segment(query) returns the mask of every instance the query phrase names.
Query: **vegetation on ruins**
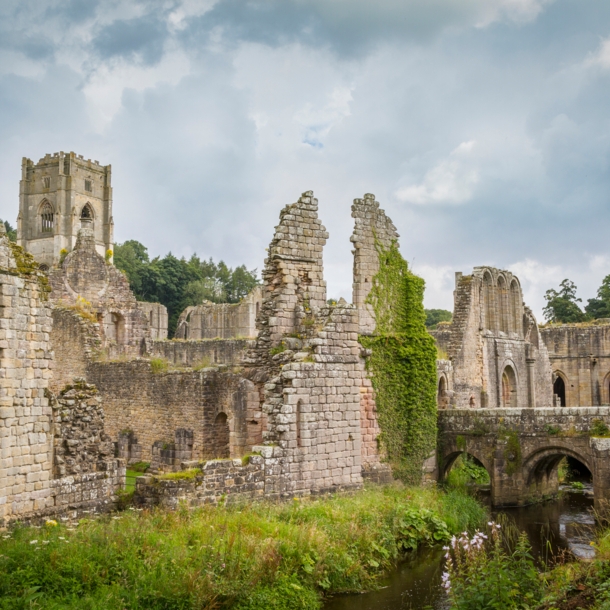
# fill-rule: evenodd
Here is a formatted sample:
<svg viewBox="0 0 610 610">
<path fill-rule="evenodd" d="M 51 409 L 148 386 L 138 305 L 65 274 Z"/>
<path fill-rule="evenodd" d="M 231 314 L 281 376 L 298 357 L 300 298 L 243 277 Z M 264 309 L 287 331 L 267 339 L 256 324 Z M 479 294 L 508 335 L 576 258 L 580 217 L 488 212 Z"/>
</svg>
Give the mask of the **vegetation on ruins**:
<svg viewBox="0 0 610 610">
<path fill-rule="evenodd" d="M 455 461 L 448 473 L 446 479 L 447 484 L 450 488 L 459 489 L 465 489 L 473 485 L 490 485 L 490 477 L 485 467 L 475 461 L 474 458 L 467 453 L 463 453 Z"/>
<path fill-rule="evenodd" d="M 129 240 L 121 244 L 115 244 L 114 253 L 114 264 L 127 275 L 132 290 L 138 300 L 162 303 L 168 309 L 168 330 L 170 338 L 174 334 L 179 316 L 186 307 L 200 304 L 205 300 L 217 303 L 237 303 L 243 298 L 258 284 L 257 270 L 247 270 L 244 265 L 233 268 L 228 267 L 223 261 L 216 263 L 211 259 L 202 261 L 195 253 L 190 259 L 178 258 L 169 253 L 164 257 L 155 257 L 150 261 L 147 248 L 138 241 Z"/>
<path fill-rule="evenodd" d="M 0 538 L 0 609 L 33 608 L 47 609 L 72 608 L 108 610 L 218 608 L 236 608 L 242 610 L 311 610 L 320 608 L 324 595 L 342 592 L 358 592 L 375 588 L 386 570 L 394 566 L 410 549 L 447 541 L 452 534 L 481 527 L 487 515 L 474 499 L 459 491 L 445 493 L 429 488 L 406 488 L 399 485 L 362 490 L 352 495 L 277 504 L 268 503 L 172 510 L 137 511 L 133 509 L 92 520 L 81 520 L 78 526 L 53 523 L 42 528 L 20 527 Z"/>
<path fill-rule="evenodd" d="M 442 309 L 426 309 L 424 310 L 426 317 L 425 322 L 425 326 L 431 330 L 436 329 L 438 323 L 443 322 L 451 322 L 452 318 L 452 312 Z"/>
<path fill-rule="evenodd" d="M 549 322 L 556 323 L 575 323 L 585 321 L 587 317 L 578 304 L 582 299 L 576 297 L 577 286 L 572 281 L 566 278 L 560 284 L 559 291 L 552 289 L 547 290 L 544 297 L 546 301 L 546 305 L 543 309 L 544 316 Z"/>
<path fill-rule="evenodd" d="M 2 221 L 0 218 L 0 222 L 3 222 L 8 237 L 10 241 L 15 242 L 16 242 L 17 238 L 17 233 L 13 226 L 7 221 Z"/>
<path fill-rule="evenodd" d="M 426 330 L 423 303 L 424 280 L 411 273 L 395 242 L 387 249 L 376 242 L 380 265 L 366 302 L 372 306 L 376 323 L 375 335 L 361 337 L 361 344 L 372 351 L 367 363 L 375 391 L 379 425 L 381 430 L 380 443 L 392 468 L 394 476 L 408 483 L 420 483 L 422 478 L 422 464 L 436 448 L 436 362 L 437 352 L 434 340 Z"/>
</svg>

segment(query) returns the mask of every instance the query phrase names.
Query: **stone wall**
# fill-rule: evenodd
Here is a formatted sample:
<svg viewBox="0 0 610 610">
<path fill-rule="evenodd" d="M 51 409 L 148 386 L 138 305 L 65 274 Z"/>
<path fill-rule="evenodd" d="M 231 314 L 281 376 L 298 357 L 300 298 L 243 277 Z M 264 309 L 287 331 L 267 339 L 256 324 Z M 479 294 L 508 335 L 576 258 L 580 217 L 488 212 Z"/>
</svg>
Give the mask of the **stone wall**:
<svg viewBox="0 0 610 610">
<path fill-rule="evenodd" d="M 550 325 L 540 330 L 541 337 L 549 352 L 549 356 L 554 376 L 554 392 L 557 406 L 593 406 L 610 404 L 610 325 L 608 320 L 601 320 L 594 323 L 563 325 Z"/>
<path fill-rule="evenodd" d="M 204 339 L 254 338 L 257 334 L 256 325 L 256 317 L 259 312 L 262 301 L 262 291 L 260 287 L 256 287 L 241 302 L 234 304 L 223 303 L 219 304 L 205 302 L 201 305 L 187 307 L 182 313 L 178 321 L 175 337 L 179 339 L 195 340 Z"/>
<path fill-rule="evenodd" d="M 150 335 L 151 339 L 156 341 L 168 339 L 168 319 L 167 308 L 163 305 L 159 303 L 142 302 L 138 300 L 138 306 L 144 313 L 147 318 L 150 331 Z"/>
<path fill-rule="evenodd" d="M 225 368 L 205 369 L 198 371 L 173 371 L 153 373 L 150 362 L 145 360 L 90 363 L 87 374 L 88 382 L 96 384 L 104 403 L 107 432 L 114 441 L 118 441 L 121 433 L 130 434 L 129 449 L 130 461 L 153 461 L 153 445 L 169 450 L 164 463 L 161 459 L 161 453 L 157 454 L 159 466 L 172 469 L 178 466 L 170 452 L 176 450 L 176 431 L 180 429 L 192 432 L 191 455 L 179 458 L 199 459 L 220 457 L 239 456 L 261 440 L 261 432 L 264 422 L 260 409 L 259 395 L 251 382 Z"/>
<path fill-rule="evenodd" d="M 183 341 L 174 339 L 170 341 L 155 341 L 150 344 L 150 357 L 162 357 L 174 365 L 199 368 L 218 365 L 239 365 L 248 350 L 254 345 L 254 341 L 245 339 L 220 339 Z"/>
<path fill-rule="evenodd" d="M 54 352 L 53 375 L 49 383 L 50 390 L 57 392 L 76 378 L 82 378 L 86 376 L 87 367 L 89 360 L 100 352 L 102 343 L 99 331 L 99 325 L 91 320 L 89 315 L 77 308 L 55 306 L 52 310 L 52 317 L 53 323 L 50 338 L 51 346 Z"/>
<path fill-rule="evenodd" d="M 98 318 L 103 349 L 112 357 L 126 354 L 139 356 L 144 348 L 144 342 L 151 338 L 148 317 L 140 307 L 131 290 L 126 276 L 96 252 L 92 229 L 82 228 L 79 232 L 74 250 L 68 254 L 60 267 L 51 269 L 49 273 L 49 281 L 52 289 L 50 297 L 52 303 L 62 306 L 77 306 Z"/>
<path fill-rule="evenodd" d="M 441 337 L 453 369 L 453 393 L 450 404 L 456 408 L 547 407 L 552 405 L 551 369 L 547 349 L 539 337 L 537 324 L 532 313 L 523 303 L 518 279 L 509 272 L 486 267 L 476 267 L 472 275 L 456 274 L 456 288 L 454 292 L 454 310 L 452 323 L 433 334 Z"/>
</svg>

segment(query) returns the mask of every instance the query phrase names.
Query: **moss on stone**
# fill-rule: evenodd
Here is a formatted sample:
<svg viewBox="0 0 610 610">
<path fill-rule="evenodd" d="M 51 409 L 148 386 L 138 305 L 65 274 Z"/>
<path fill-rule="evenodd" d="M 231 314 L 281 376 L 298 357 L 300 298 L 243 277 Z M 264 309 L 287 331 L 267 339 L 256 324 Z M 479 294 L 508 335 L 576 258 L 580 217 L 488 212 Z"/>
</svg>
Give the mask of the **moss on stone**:
<svg viewBox="0 0 610 610">
<path fill-rule="evenodd" d="M 49 294 L 51 290 L 47 277 L 40 269 L 38 264 L 30 253 L 26 252 L 22 247 L 9 240 L 9 245 L 16 263 L 18 275 L 35 276 L 38 282 L 40 291 L 40 296 L 42 300 L 47 300 Z"/>
<path fill-rule="evenodd" d="M 395 242 L 387 248 L 376 242 L 380 267 L 366 302 L 373 308 L 376 325 L 375 335 L 360 337 L 361 344 L 372 352 L 366 364 L 372 378 L 381 433 L 379 440 L 396 477 L 408 483 L 421 483 L 423 463 L 435 449 L 437 432 L 436 383 L 436 362 L 437 352 L 434 340 L 426 330 L 423 302 L 424 280 L 410 271 Z"/>
</svg>

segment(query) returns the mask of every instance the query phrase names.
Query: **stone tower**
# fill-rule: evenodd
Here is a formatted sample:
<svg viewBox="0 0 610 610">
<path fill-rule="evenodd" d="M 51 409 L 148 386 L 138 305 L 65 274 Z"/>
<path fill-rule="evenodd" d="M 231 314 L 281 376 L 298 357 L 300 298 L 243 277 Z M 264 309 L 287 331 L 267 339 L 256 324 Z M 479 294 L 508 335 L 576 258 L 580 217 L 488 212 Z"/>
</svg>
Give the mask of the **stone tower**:
<svg viewBox="0 0 610 610">
<path fill-rule="evenodd" d="M 103 166 L 97 161 L 85 160 L 81 154 L 59 152 L 52 155 L 48 154 L 36 164 L 30 159 L 22 158 L 22 178 L 20 182 L 20 208 L 17 223 L 17 243 L 33 255 L 42 268 L 49 268 L 59 263 L 61 249 L 69 252 L 74 248 L 78 232 L 82 224 L 93 228 L 96 251 L 103 256 L 113 248 L 111 165 Z"/>
</svg>

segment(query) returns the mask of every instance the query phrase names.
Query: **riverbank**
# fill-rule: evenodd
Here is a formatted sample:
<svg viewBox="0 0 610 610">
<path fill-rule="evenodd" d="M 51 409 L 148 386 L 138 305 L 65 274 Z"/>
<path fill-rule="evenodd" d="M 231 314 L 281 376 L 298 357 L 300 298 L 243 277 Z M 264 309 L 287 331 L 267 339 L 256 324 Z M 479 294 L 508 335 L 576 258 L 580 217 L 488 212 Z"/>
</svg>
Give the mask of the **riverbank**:
<svg viewBox="0 0 610 610">
<path fill-rule="evenodd" d="M 230 507 L 207 507 L 192 511 L 128 511 L 71 525 L 50 523 L 40 528 L 26 527 L 7 532 L 0 539 L 0 608 L 69 608 L 93 610 L 132 609 L 146 610 L 236 608 L 240 610 L 311 610 L 320 608 L 323 597 L 332 593 L 365 591 L 375 588 L 380 578 L 406 554 L 419 546 L 441 542 L 454 533 L 479 526 L 486 516 L 483 508 L 472 498 L 461 492 L 443 492 L 434 488 L 374 487 L 346 496 L 272 504 L 267 503 Z"/>
</svg>

